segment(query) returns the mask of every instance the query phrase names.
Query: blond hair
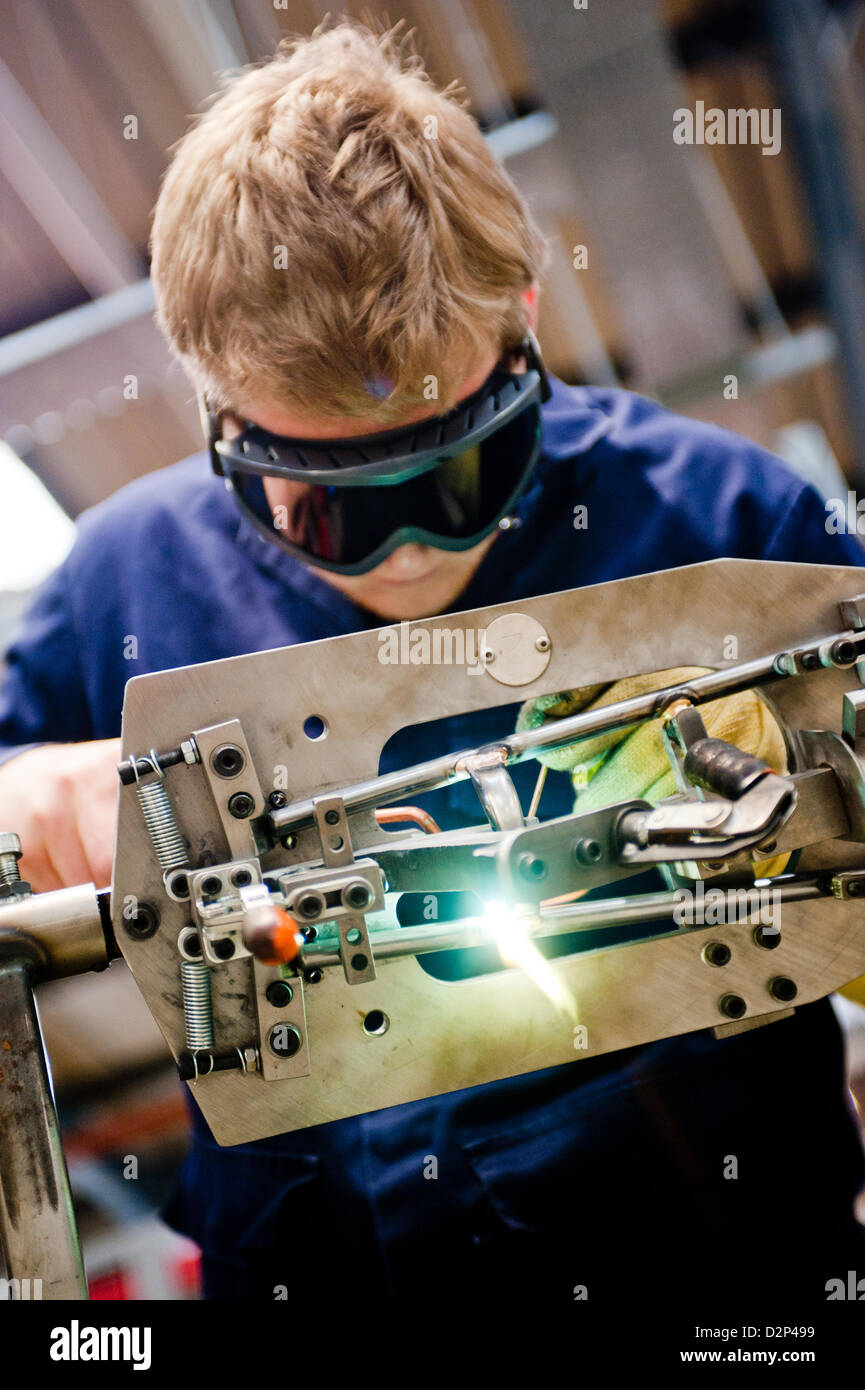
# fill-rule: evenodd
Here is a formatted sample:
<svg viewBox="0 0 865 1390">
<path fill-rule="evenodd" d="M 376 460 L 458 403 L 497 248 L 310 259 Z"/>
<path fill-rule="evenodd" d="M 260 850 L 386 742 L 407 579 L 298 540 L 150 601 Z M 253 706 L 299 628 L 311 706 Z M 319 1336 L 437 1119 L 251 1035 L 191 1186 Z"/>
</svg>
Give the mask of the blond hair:
<svg viewBox="0 0 865 1390">
<path fill-rule="evenodd" d="M 179 141 L 164 179 L 154 214 L 152 250 L 158 321 L 191 378 L 216 409 L 234 409 L 240 400 L 268 401 L 307 415 L 370 417 L 387 425 L 408 407 L 435 399 L 442 413 L 456 401 L 460 385 L 492 352 L 497 356 L 522 340 L 527 312 L 520 294 L 540 275 L 547 251 L 543 239 L 520 196 L 451 86 L 438 90 L 404 37 L 343 22 L 281 44 L 273 59 L 239 74 Z"/>
</svg>

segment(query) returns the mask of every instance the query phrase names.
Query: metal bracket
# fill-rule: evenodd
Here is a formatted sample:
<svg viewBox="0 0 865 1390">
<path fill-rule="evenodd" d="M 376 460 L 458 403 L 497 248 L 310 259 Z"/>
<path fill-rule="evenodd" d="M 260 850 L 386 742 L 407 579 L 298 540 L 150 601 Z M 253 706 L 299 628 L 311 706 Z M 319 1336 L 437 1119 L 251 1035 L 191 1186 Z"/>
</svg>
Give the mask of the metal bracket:
<svg viewBox="0 0 865 1390">
<path fill-rule="evenodd" d="M 240 889 L 261 882 L 261 867 L 257 858 L 247 858 L 201 869 L 189 874 L 191 914 L 199 927 L 203 954 L 209 966 L 217 966 L 229 959 L 238 959 L 251 956 L 242 936 L 243 912 Z M 233 948 L 229 951 L 223 942 L 230 942 Z"/>
<path fill-rule="evenodd" d="M 266 804 L 241 723 L 235 719 L 194 732 L 193 736 L 226 839 L 230 856 L 240 858 L 257 855 L 257 848 L 252 821 L 265 813 Z"/>
<path fill-rule="evenodd" d="M 846 871 L 835 874 L 830 880 L 830 889 L 833 896 L 840 899 L 853 899 L 865 897 L 865 871 Z"/>
<path fill-rule="evenodd" d="M 260 1041 L 260 1070 L 265 1081 L 289 1079 L 311 1074 L 311 1061 L 308 1042 L 303 978 L 299 975 L 286 979 L 280 966 L 268 966 L 253 957 L 253 972 L 256 1010 Z"/>
<path fill-rule="evenodd" d="M 313 799 L 313 812 L 321 843 L 323 860 L 326 867 L 341 867 L 355 864 L 349 827 L 343 800 L 337 796 L 320 796 Z M 376 979 L 376 971 L 364 912 L 348 912 L 336 920 L 345 977 L 348 984 L 366 983 Z"/>
<path fill-rule="evenodd" d="M 500 895 L 513 904 L 536 906 L 554 893 L 561 894 L 563 882 L 576 890 L 583 890 L 641 871 L 641 866 L 633 868 L 619 863 L 616 827 L 623 814 L 651 809 L 645 801 L 634 800 L 598 809 L 578 817 L 568 816 L 514 831 L 488 852 L 495 854 L 501 886 Z M 484 850 L 476 849 L 475 855 L 483 854 Z"/>
<path fill-rule="evenodd" d="M 285 869 L 269 875 L 271 881 L 275 878 L 281 893 L 284 908 L 299 922 L 311 925 L 319 921 L 329 922 L 359 911 L 381 911 L 385 905 L 384 874 L 375 860 L 365 858 L 352 861 L 349 866 L 327 870 L 317 869 L 295 872 Z"/>
</svg>

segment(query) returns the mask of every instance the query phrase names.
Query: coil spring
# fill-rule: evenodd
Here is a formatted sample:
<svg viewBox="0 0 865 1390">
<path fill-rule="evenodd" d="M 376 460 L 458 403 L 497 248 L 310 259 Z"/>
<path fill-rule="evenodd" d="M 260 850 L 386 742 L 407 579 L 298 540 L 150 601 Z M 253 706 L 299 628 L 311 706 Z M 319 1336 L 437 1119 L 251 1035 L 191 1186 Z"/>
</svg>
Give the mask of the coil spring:
<svg viewBox="0 0 865 1390">
<path fill-rule="evenodd" d="M 213 1033 L 210 969 L 203 961 L 181 961 L 181 978 L 186 1044 L 190 1051 L 213 1047 Z"/>
<path fill-rule="evenodd" d="M 187 864 L 187 851 L 179 831 L 167 793 L 161 779 L 145 784 L 137 784 L 136 791 L 153 845 L 164 873 Z"/>
</svg>

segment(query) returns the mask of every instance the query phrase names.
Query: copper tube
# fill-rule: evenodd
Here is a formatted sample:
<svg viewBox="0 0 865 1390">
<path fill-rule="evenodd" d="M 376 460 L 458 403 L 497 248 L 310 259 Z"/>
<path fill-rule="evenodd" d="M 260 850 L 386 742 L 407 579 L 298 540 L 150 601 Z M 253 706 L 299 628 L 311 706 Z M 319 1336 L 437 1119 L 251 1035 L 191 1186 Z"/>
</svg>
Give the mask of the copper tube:
<svg viewBox="0 0 865 1390">
<path fill-rule="evenodd" d="M 414 822 L 429 834 L 440 833 L 440 826 L 430 814 L 421 808 L 410 806 L 406 807 L 392 807 L 381 809 L 377 809 L 375 813 L 377 824 L 382 825 L 406 822 Z"/>
</svg>

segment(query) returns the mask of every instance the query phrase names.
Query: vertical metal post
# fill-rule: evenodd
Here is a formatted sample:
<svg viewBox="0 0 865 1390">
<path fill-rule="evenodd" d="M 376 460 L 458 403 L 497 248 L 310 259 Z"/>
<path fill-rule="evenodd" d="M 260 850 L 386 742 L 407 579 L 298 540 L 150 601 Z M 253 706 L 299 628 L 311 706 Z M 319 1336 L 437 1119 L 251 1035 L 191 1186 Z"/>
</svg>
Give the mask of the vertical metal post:
<svg viewBox="0 0 865 1390">
<path fill-rule="evenodd" d="M 789 111 L 804 188 L 813 222 L 828 317 L 836 333 L 839 346 L 838 365 L 847 400 L 856 465 L 852 482 L 865 487 L 865 465 L 862 460 L 865 443 L 865 240 L 850 174 L 850 154 L 826 45 L 827 26 L 835 21 L 823 0 L 766 0 L 765 10 L 787 117 Z"/>
<path fill-rule="evenodd" d="M 87 1299 L 87 1287 L 73 1211 L 69 1182 L 34 999 L 29 960 L 21 952 L 0 963 L 0 1242 L 8 1280 L 30 1281 L 30 1295 L 34 1297 L 34 1281 L 41 1281 L 41 1298 L 56 1300 Z"/>
</svg>

